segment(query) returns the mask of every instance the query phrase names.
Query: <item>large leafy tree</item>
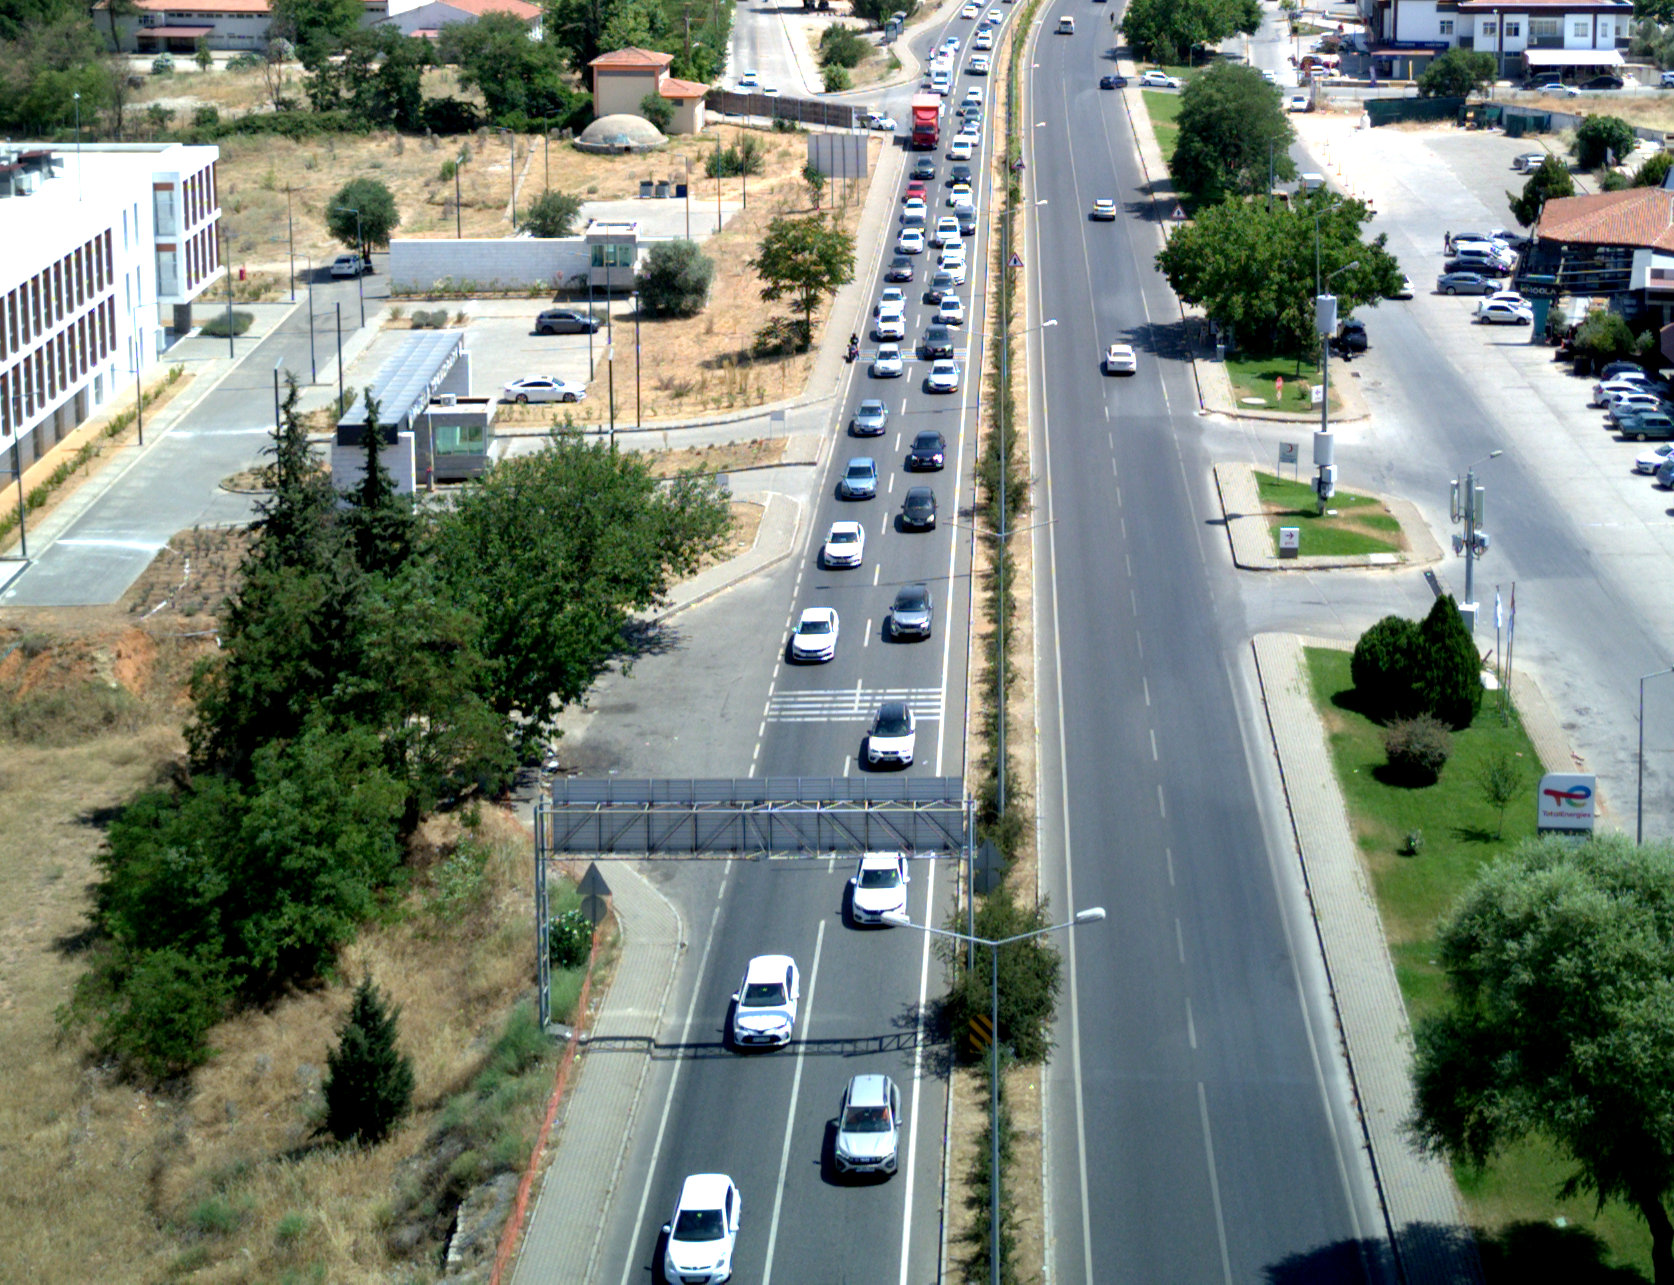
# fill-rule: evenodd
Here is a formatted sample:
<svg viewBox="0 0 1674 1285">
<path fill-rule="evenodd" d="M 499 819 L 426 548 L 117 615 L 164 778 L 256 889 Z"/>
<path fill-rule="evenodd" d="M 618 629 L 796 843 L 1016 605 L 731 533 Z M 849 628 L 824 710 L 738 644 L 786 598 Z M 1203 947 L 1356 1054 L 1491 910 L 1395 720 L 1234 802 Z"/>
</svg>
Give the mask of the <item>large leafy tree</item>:
<svg viewBox="0 0 1674 1285">
<path fill-rule="evenodd" d="M 350 180 L 333 195 L 325 213 L 328 230 L 331 236 L 345 246 L 364 252 L 375 245 L 387 247 L 392 232 L 399 225 L 400 215 L 390 189 L 378 179 L 362 177 Z"/>
<path fill-rule="evenodd" d="M 352 32 L 340 42 L 339 51 L 332 56 L 311 58 L 307 94 L 316 111 L 338 110 L 368 124 L 403 129 L 417 129 L 422 111 L 421 76 L 432 57 L 430 42 L 401 34 L 396 28 L 386 25 Z"/>
<path fill-rule="evenodd" d="M 828 296 L 853 279 L 855 252 L 853 236 L 836 223 L 817 215 L 803 218 L 776 217 L 769 225 L 756 256 L 748 264 L 762 279 L 761 298 L 768 301 L 786 299 L 802 314 L 803 342 L 812 342 L 812 314 Z"/>
<path fill-rule="evenodd" d="M 1240 343 L 1257 351 L 1266 350 L 1300 358 L 1317 352 L 1313 305 L 1318 271 L 1330 275 L 1342 314 L 1393 295 L 1403 279 L 1398 261 L 1385 248 L 1386 236 L 1362 241 L 1364 224 L 1373 216 L 1368 206 L 1357 200 L 1333 201 L 1315 193 L 1291 207 L 1267 212 L 1259 203 L 1229 202 L 1202 211 L 1192 223 L 1180 229 L 1156 259 L 1174 290 L 1185 302 L 1202 305 L 1213 319 L 1237 327 Z"/>
<path fill-rule="evenodd" d="M 1512 215 L 1521 226 L 1531 227 L 1539 221 L 1544 206 L 1548 200 L 1573 196 L 1575 191 L 1573 179 L 1567 164 L 1559 157 L 1549 154 L 1528 178 L 1520 196 L 1513 197 L 1507 192 Z"/>
<path fill-rule="evenodd" d="M 555 435 L 542 451 L 507 459 L 461 493 L 453 511 L 440 519 L 434 545 L 438 566 L 454 600 L 478 621 L 477 647 L 489 663 L 484 688 L 490 705 L 502 715 L 518 714 L 520 735 L 532 744 L 564 706 L 579 699 L 611 660 L 624 651 L 623 630 L 633 612 L 648 609 L 720 539 L 728 524 L 728 504 L 711 483 L 691 477 L 660 485 L 639 459 L 569 435 Z"/>
<path fill-rule="evenodd" d="M 271 0 L 272 20 L 268 35 L 289 40 L 306 64 L 313 65 L 339 46 L 359 28 L 365 8 L 361 0 Z"/>
<path fill-rule="evenodd" d="M 1262 17 L 1258 0 L 1131 0 L 1122 19 L 1122 31 L 1137 57 L 1163 63 L 1184 62 L 1197 48 L 1214 46 L 1232 34 L 1254 34 L 1260 27 Z"/>
<path fill-rule="evenodd" d="M 1631 153 L 1637 144 L 1637 138 L 1630 125 L 1619 117 L 1604 115 L 1588 115 L 1577 128 L 1573 146 L 1578 166 L 1583 170 L 1596 169 L 1610 163 L 1619 163 Z"/>
<path fill-rule="evenodd" d="M 102 55 L 102 39 L 85 16 L 61 16 L 38 26 L 25 27 L 14 39 L 0 39 L 0 122 L 26 134 L 48 134 L 70 129 L 76 113 L 75 93 L 81 93 L 80 110 L 83 129 L 91 129 L 99 113 L 112 105 L 115 84 L 111 65 Z"/>
<path fill-rule="evenodd" d="M 648 316 L 692 316 L 701 311 L 707 301 L 714 271 L 714 263 L 695 242 L 674 240 L 654 242 L 636 276 L 636 285 L 641 305 Z"/>
<path fill-rule="evenodd" d="M 1440 929 L 1437 954 L 1448 978 L 1448 1006 L 1416 1027 L 1414 1133 L 1431 1151 L 1479 1167 L 1524 1137 L 1542 1136 L 1574 1164 L 1561 1194 L 1590 1193 L 1600 1201 L 1622 1200 L 1636 1209 L 1650 1228 L 1657 1285 L 1674 1285 L 1674 1224 L 1668 1207 L 1674 1180 L 1674 855 L 1666 845 L 1637 847 L 1622 835 L 1601 835 L 1582 841 L 1551 839 L 1525 844 L 1514 856 L 1491 865 Z"/>
<path fill-rule="evenodd" d="M 1426 97 L 1467 97 L 1493 81 L 1497 73 L 1496 61 L 1491 53 L 1453 48 L 1433 60 L 1420 76 L 1418 82 L 1420 95 Z"/>
<path fill-rule="evenodd" d="M 1181 95 L 1178 142 L 1169 167 L 1174 180 L 1204 203 L 1214 203 L 1229 194 L 1247 195 L 1268 190 L 1270 170 L 1275 179 L 1292 179 L 1297 171 L 1288 151 L 1296 133 L 1281 105 L 1279 94 L 1254 67 L 1223 63 L 1194 78 Z"/>
<path fill-rule="evenodd" d="M 583 198 L 574 194 L 549 189 L 531 202 L 524 213 L 523 229 L 533 237 L 548 238 L 560 238 L 572 235 L 581 214 Z"/>
<path fill-rule="evenodd" d="M 440 60 L 457 65 L 462 86 L 480 91 L 490 116 L 496 119 L 517 111 L 529 119 L 562 117 L 570 110 L 562 47 L 553 41 L 530 41 L 527 24 L 514 14 L 489 12 L 470 23 L 449 24 L 442 29 L 438 47 Z"/>
</svg>

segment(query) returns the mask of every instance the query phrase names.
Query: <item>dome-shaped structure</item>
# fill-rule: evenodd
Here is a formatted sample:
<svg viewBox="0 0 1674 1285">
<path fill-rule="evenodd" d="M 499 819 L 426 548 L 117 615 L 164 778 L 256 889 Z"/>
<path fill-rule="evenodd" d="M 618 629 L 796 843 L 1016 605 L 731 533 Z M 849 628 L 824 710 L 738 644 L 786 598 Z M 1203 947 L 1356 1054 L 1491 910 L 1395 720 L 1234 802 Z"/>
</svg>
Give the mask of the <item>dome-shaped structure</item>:
<svg viewBox="0 0 1674 1285">
<path fill-rule="evenodd" d="M 645 152 L 659 148 L 668 140 L 649 120 L 632 114 L 620 113 L 598 118 L 590 124 L 574 142 L 576 148 L 586 152 L 612 154 Z"/>
</svg>

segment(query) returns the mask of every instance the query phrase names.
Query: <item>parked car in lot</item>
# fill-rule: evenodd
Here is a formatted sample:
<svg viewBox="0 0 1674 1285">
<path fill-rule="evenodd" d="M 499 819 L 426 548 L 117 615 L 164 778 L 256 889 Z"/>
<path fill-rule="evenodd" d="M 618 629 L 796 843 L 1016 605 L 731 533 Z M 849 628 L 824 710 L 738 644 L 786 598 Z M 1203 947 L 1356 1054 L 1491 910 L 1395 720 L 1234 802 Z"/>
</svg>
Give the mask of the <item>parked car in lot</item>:
<svg viewBox="0 0 1674 1285">
<path fill-rule="evenodd" d="M 585 387 L 556 377 L 528 377 L 508 382 L 503 388 L 502 400 L 523 404 L 533 402 L 555 402 L 574 403 L 586 397 Z"/>
<path fill-rule="evenodd" d="M 1664 489 L 1674 489 L 1674 455 L 1670 455 L 1658 468 L 1655 475 L 1656 484 Z"/>
<path fill-rule="evenodd" d="M 1604 408 L 1608 412 L 1624 399 L 1647 397 L 1656 398 L 1664 391 L 1661 387 L 1641 380 L 1609 380 L 1595 386 L 1593 405 Z"/>
<path fill-rule="evenodd" d="M 898 590 L 891 606 L 886 626 L 890 639 L 908 638 L 924 639 L 931 637 L 933 622 L 933 604 L 930 590 L 926 584 L 912 584 L 904 586 Z"/>
<path fill-rule="evenodd" d="M 1629 421 L 1643 414 L 1667 409 L 1666 403 L 1656 394 L 1648 392 L 1636 392 L 1611 396 L 1607 404 L 1606 417 L 1609 423 L 1618 429 L 1623 429 Z"/>
<path fill-rule="evenodd" d="M 842 1173 L 893 1174 L 898 1166 L 898 1140 L 902 1121 L 899 1089 L 887 1075 L 872 1073 L 853 1076 L 845 1090 L 833 1145 L 833 1154 L 837 1169 Z"/>
<path fill-rule="evenodd" d="M 1624 82 L 1621 78 L 1607 74 L 1601 74 L 1581 83 L 1579 89 L 1593 91 L 1612 91 L 1624 88 Z"/>
<path fill-rule="evenodd" d="M 566 333 L 596 333 L 602 326 L 602 319 L 585 312 L 568 309 L 547 309 L 538 314 L 535 324 L 535 334 L 548 335 Z"/>
<path fill-rule="evenodd" d="M 1338 332 L 1332 342 L 1332 347 L 1341 354 L 1364 353 L 1370 347 L 1364 322 L 1356 318 L 1347 318 L 1340 324 Z"/>
<path fill-rule="evenodd" d="M 1310 105 L 1310 100 L 1307 94 L 1298 93 L 1289 95 L 1286 101 L 1286 111 L 1290 113 L 1305 113 L 1309 111 Z"/>
<path fill-rule="evenodd" d="M 374 270 L 370 257 L 363 258 L 356 253 L 338 255 L 329 266 L 329 275 L 334 278 L 353 278 L 370 273 Z"/>
<path fill-rule="evenodd" d="M 1179 90 L 1182 86 L 1182 82 L 1177 78 L 1159 69 L 1150 69 L 1141 74 L 1139 82 L 1142 88 Z"/>
<path fill-rule="evenodd" d="M 1543 151 L 1520 154 L 1512 162 L 1513 170 L 1522 173 L 1532 172 L 1540 167 L 1551 153 Z"/>
<path fill-rule="evenodd" d="M 1641 442 L 1654 439 L 1663 440 L 1674 439 L 1674 419 L 1666 410 L 1648 410 L 1628 417 L 1620 422 L 1621 435 L 1627 439 Z"/>
<path fill-rule="evenodd" d="M 860 403 L 851 419 L 849 427 L 852 434 L 856 436 L 881 436 L 886 431 L 889 415 L 887 407 L 881 399 L 867 398 Z"/>
<path fill-rule="evenodd" d="M 928 486 L 915 486 L 908 489 L 904 497 L 901 511 L 903 524 L 908 529 L 927 530 L 936 527 L 937 509 L 934 492 Z"/>
<path fill-rule="evenodd" d="M 1401 283 L 1389 297 L 1395 300 L 1409 300 L 1413 298 L 1415 293 L 1414 285 L 1410 276 L 1403 275 Z"/>
<path fill-rule="evenodd" d="M 873 499 L 876 494 L 878 471 L 875 460 L 868 457 L 857 457 L 849 459 L 839 486 L 839 494 L 846 499 Z"/>
<path fill-rule="evenodd" d="M 839 619 L 835 609 L 827 607 L 809 607 L 802 612 L 792 634 L 789 651 L 791 660 L 805 662 L 827 662 L 834 659 L 839 632 Z"/>
<path fill-rule="evenodd" d="M 1471 270 L 1451 270 L 1443 273 L 1437 278 L 1436 287 L 1437 292 L 1448 295 L 1467 294 L 1492 294 L 1498 287 L 1498 280 L 1493 276 L 1473 269 Z"/>
<path fill-rule="evenodd" d="M 1661 444 L 1639 454 L 1635 461 L 1635 471 L 1642 474 L 1656 475 L 1674 448 L 1674 442 Z"/>
<path fill-rule="evenodd" d="M 1530 306 L 1489 297 L 1480 303 L 1474 315 L 1476 322 L 1480 324 L 1533 324 L 1533 310 Z"/>
</svg>

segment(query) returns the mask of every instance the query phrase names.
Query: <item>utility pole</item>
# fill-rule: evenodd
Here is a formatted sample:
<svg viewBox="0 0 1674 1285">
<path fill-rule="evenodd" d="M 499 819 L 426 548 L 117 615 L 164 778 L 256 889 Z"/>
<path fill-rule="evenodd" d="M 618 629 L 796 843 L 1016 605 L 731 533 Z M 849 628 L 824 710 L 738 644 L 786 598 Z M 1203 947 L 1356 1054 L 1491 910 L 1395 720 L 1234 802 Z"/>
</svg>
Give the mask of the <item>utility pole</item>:
<svg viewBox="0 0 1674 1285">
<path fill-rule="evenodd" d="M 295 303 L 294 254 L 294 225 L 292 207 L 292 186 L 287 183 L 287 225 L 290 292 L 290 301 Z"/>
<path fill-rule="evenodd" d="M 1477 484 L 1474 471 L 1477 465 L 1500 456 L 1503 452 L 1497 448 L 1467 468 L 1462 484 L 1457 477 L 1452 482 L 1450 501 L 1450 515 L 1453 522 L 1464 526 L 1464 536 L 1454 535 L 1452 541 L 1454 552 L 1465 557 L 1465 601 L 1459 604 L 1459 609 L 1470 631 L 1474 634 L 1478 606 L 1474 592 L 1474 562 L 1488 550 L 1489 534 L 1481 528 L 1484 512 L 1485 488 Z"/>
</svg>

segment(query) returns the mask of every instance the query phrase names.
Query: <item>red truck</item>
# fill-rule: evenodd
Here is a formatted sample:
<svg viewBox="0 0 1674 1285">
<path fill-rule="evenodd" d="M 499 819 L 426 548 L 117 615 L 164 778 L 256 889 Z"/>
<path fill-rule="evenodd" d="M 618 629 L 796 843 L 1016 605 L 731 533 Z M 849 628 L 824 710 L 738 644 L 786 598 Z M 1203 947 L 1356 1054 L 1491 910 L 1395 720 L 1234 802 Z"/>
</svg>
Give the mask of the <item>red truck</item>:
<svg viewBox="0 0 1674 1285">
<path fill-rule="evenodd" d="M 911 101 L 912 122 L 911 145 L 914 150 L 932 150 L 937 147 L 939 136 L 939 123 L 943 107 L 942 97 L 934 93 L 922 93 L 914 96 Z"/>
</svg>

